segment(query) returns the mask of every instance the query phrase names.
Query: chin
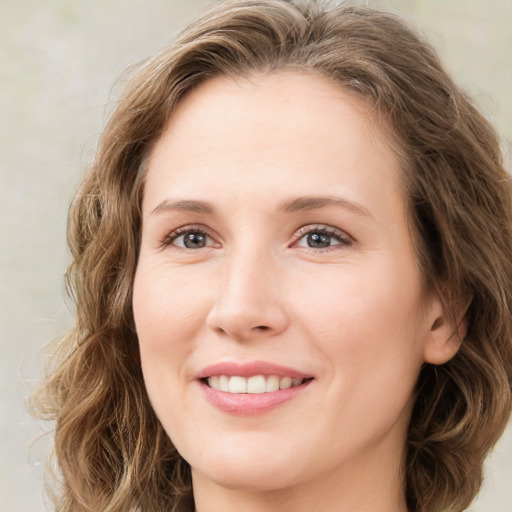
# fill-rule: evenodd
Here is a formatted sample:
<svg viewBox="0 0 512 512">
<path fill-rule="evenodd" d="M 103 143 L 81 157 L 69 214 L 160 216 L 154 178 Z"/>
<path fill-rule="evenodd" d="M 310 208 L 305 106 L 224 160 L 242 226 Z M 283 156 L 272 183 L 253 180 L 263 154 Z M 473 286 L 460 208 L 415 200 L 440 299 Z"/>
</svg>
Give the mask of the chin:
<svg viewBox="0 0 512 512">
<path fill-rule="evenodd" d="M 192 474 L 194 479 L 200 474 L 218 486 L 235 491 L 254 492 L 270 492 L 292 487 L 296 484 L 286 471 L 273 469 L 268 466 L 273 466 L 271 458 L 264 467 L 256 467 L 251 464 L 225 466 L 221 468 L 215 465 L 210 466 L 204 471 L 192 469 Z"/>
<path fill-rule="evenodd" d="M 209 480 L 222 487 L 234 490 L 252 491 L 257 492 L 272 491 L 294 486 L 296 482 L 300 480 L 300 469 L 297 463 L 297 451 L 291 459 L 283 449 L 279 450 L 271 449 L 267 446 L 261 449 L 256 447 L 252 450 L 245 449 L 241 449 L 239 443 L 233 441 L 231 451 L 208 451 L 208 455 L 195 465 L 194 456 L 189 461 L 193 474 Z"/>
</svg>

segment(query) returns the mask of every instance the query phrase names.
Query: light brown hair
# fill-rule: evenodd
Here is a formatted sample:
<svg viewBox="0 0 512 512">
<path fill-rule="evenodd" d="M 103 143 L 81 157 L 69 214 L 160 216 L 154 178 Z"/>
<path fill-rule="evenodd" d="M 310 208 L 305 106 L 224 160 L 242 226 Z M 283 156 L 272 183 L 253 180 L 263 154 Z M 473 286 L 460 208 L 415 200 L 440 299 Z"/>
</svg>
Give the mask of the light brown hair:
<svg viewBox="0 0 512 512">
<path fill-rule="evenodd" d="M 404 487 L 410 512 L 461 511 L 468 506 L 481 486 L 483 459 L 504 430 L 512 406 L 512 210 L 510 181 L 504 169 L 497 135 L 462 90 L 449 78 L 432 48 L 396 16 L 368 8 L 348 5 L 323 10 L 316 2 L 287 2 L 283 0 L 234 0 L 219 2 L 185 30 L 172 46 L 144 64 L 126 87 L 101 138 L 95 160 L 74 199 L 69 216 L 68 238 L 73 258 L 66 280 L 77 307 L 76 326 L 59 344 L 46 383 L 37 398 L 39 416 L 55 420 L 55 454 L 62 487 L 55 496 L 58 511 L 165 511 L 192 510 L 190 471 L 155 416 L 144 388 L 131 306 L 131 295 L 139 245 L 145 161 L 181 98 L 201 82 L 219 74 L 237 77 L 286 69 L 320 73 L 366 100 L 380 124 L 390 127 L 400 149 L 412 234 L 426 291 L 438 293 L 455 315 L 465 314 L 469 330 L 455 358 L 441 366 L 425 364 L 419 376 L 407 442 Z"/>
</svg>

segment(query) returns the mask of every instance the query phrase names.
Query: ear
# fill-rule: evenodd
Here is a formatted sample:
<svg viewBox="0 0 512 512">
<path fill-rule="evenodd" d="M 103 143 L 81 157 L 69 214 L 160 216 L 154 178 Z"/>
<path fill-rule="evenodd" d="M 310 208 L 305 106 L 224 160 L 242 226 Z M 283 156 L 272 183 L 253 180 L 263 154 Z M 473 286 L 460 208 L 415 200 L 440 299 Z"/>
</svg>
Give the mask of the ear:
<svg viewBox="0 0 512 512">
<path fill-rule="evenodd" d="M 467 320 L 465 315 L 467 307 L 459 308 L 459 311 L 447 301 L 443 301 L 439 298 L 435 298 L 432 302 L 429 314 L 429 319 L 431 326 L 424 349 L 424 358 L 425 362 L 436 365 L 440 365 L 445 363 L 451 359 L 458 351 L 467 333 Z"/>
</svg>

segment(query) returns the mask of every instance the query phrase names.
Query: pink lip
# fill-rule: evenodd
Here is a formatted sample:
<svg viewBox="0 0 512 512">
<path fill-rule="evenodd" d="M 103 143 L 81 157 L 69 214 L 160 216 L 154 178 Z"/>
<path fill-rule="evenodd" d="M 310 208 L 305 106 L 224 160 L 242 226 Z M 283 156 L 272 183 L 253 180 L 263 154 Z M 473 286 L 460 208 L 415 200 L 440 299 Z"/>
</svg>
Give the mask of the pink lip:
<svg viewBox="0 0 512 512">
<path fill-rule="evenodd" d="M 249 377 L 256 375 L 276 375 L 281 377 L 302 378 L 310 378 L 311 376 L 292 368 L 263 361 L 254 361 L 256 362 L 245 363 L 223 362 L 208 366 L 202 369 L 195 377 L 197 379 L 203 379 L 215 375 L 220 375 Z"/>
<path fill-rule="evenodd" d="M 304 391 L 313 382 L 309 380 L 297 386 L 273 392 L 258 394 L 236 394 L 215 390 L 202 381 L 198 381 L 206 399 L 213 405 L 223 411 L 235 415 L 246 416 L 259 414 L 267 412 L 288 401 L 296 397 Z"/>
<path fill-rule="evenodd" d="M 248 363 L 221 362 L 204 368 L 197 374 L 196 378 L 207 401 L 222 411 L 235 415 L 249 416 L 267 412 L 296 397 L 306 390 L 313 380 L 311 376 L 292 368 L 263 361 L 257 361 Z M 220 375 L 250 377 L 256 375 L 276 375 L 280 377 L 302 378 L 309 379 L 297 386 L 273 392 L 257 394 L 234 394 L 213 389 L 206 384 L 205 379 L 214 375 Z"/>
</svg>

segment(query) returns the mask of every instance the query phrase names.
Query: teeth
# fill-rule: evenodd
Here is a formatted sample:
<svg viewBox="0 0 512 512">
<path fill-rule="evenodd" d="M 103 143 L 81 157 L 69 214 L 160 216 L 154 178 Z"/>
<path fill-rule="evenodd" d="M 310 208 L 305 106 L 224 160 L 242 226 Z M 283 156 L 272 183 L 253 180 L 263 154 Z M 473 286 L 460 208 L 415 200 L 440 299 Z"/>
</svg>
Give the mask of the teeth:
<svg viewBox="0 0 512 512">
<path fill-rule="evenodd" d="M 225 375 L 220 375 L 219 378 L 218 389 L 223 391 L 228 392 L 229 384 L 229 377 Z M 211 387 L 214 387 L 212 384 Z"/>
<path fill-rule="evenodd" d="M 220 385 L 219 380 L 220 382 L 220 377 L 218 376 L 213 376 L 209 378 L 208 381 L 209 386 L 215 389 L 220 389 Z"/>
<path fill-rule="evenodd" d="M 265 391 L 267 392 L 271 392 L 279 390 L 279 377 L 275 376 L 271 376 L 267 377 Z"/>
<path fill-rule="evenodd" d="M 264 393 L 266 388 L 266 384 L 265 377 L 261 375 L 253 376 L 247 379 L 247 392 L 250 393 L 257 394 Z"/>
<path fill-rule="evenodd" d="M 229 381 L 228 392 L 231 393 L 247 393 L 247 379 L 244 378 L 239 376 L 232 376 Z"/>
<path fill-rule="evenodd" d="M 281 377 L 280 383 L 279 385 L 280 389 L 287 389 L 291 387 L 292 383 L 292 379 L 289 377 L 283 377 L 282 379 Z"/>
<path fill-rule="evenodd" d="M 221 391 L 236 394 L 244 393 L 257 394 L 261 394 L 267 392 L 272 392 L 298 386 L 303 383 L 304 379 L 300 378 L 282 377 L 274 375 L 269 376 L 259 375 L 252 376 L 248 378 L 237 376 L 216 375 L 208 378 L 208 385 L 212 388 Z"/>
</svg>

